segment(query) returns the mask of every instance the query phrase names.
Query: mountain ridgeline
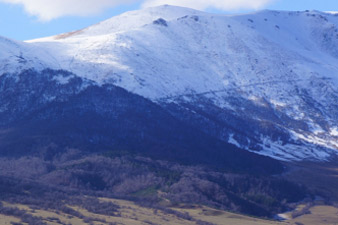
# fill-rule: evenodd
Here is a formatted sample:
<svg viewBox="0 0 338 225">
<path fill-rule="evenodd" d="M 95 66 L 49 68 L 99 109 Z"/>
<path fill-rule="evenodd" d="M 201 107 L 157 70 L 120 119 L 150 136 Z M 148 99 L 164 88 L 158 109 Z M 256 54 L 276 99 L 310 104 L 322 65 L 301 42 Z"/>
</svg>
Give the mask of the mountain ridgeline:
<svg viewBox="0 0 338 225">
<path fill-rule="evenodd" d="M 55 36 L 22 42 L 0 37 L 0 191 L 2 200 L 16 203 L 29 202 L 35 207 L 41 203 L 32 201 L 36 196 L 27 192 L 35 185 L 43 194 L 41 201 L 46 201 L 45 208 L 60 207 L 51 200 L 47 190 L 63 193 L 64 202 L 76 191 L 91 196 L 115 196 L 135 200 L 152 207 L 162 207 L 164 201 L 174 205 L 195 203 L 258 216 L 269 217 L 293 207 L 293 203 L 319 194 L 296 182 L 286 181 L 284 173 L 292 171 L 286 162 L 315 161 L 334 161 L 338 148 L 338 14 L 313 11 L 295 12 L 264 11 L 243 15 L 219 15 L 166 5 L 122 14 L 87 28 Z M 13 186 L 14 193 L 5 186 L 9 183 Z"/>
<path fill-rule="evenodd" d="M 263 217 L 270 217 L 279 212 L 287 210 L 290 204 L 312 195 L 302 186 L 279 177 L 285 169 L 282 163 L 274 159 L 246 151 L 205 133 L 193 126 L 178 119 L 166 109 L 147 99 L 110 84 L 100 86 L 94 85 L 92 81 L 80 78 L 69 72 L 47 69 L 40 72 L 28 70 L 14 76 L 7 74 L 0 77 L 0 85 L 1 105 L 6 106 L 1 110 L 0 155 L 0 190 L 3 201 L 18 204 L 28 204 L 33 207 L 49 210 L 59 210 L 61 201 L 65 204 L 76 196 L 81 199 L 82 195 L 114 197 L 130 199 L 148 207 L 156 208 L 161 206 L 163 199 L 167 199 L 174 205 L 179 203 L 192 204 L 205 204 L 210 206 Z M 54 78 L 67 79 L 67 83 L 61 84 Z M 62 193 L 62 198 L 56 200 L 52 195 L 58 196 Z M 90 207 L 95 209 L 102 206 L 98 204 Z M 78 190 L 79 194 L 74 194 L 74 190 Z M 161 197 L 156 191 L 162 192 Z"/>
<path fill-rule="evenodd" d="M 7 110 L 2 110 L 0 115 L 2 119 L 1 146 L 1 155 L 12 157 L 34 155 L 43 152 L 47 158 L 59 153 L 69 148 L 79 148 L 86 152 L 102 153 L 106 151 L 129 151 L 157 158 L 192 164 L 205 164 L 215 168 L 233 170 L 237 172 L 261 173 L 274 174 L 282 172 L 282 166 L 278 161 L 239 149 L 234 145 L 223 142 L 196 129 L 188 124 L 177 119 L 161 107 L 146 99 L 115 86 L 107 84 L 100 87 L 93 85 L 91 81 L 81 79 L 68 72 L 62 71 L 45 70 L 39 73 L 33 70 L 28 70 L 15 76 L 1 75 L 0 84 L 1 105 L 7 106 Z M 60 84 L 52 78 L 60 77 L 70 80 L 65 84 Z"/>
<path fill-rule="evenodd" d="M 48 69 L 57 71 L 62 70 L 72 73 L 74 77 L 86 80 L 86 85 L 97 87 L 117 86 L 151 101 L 180 121 L 224 143 L 230 143 L 244 149 L 281 160 L 293 161 L 312 160 L 328 160 L 336 155 L 338 143 L 338 105 L 336 100 L 338 96 L 337 60 L 338 56 L 338 14 L 314 11 L 296 12 L 265 11 L 242 15 L 222 15 L 206 13 L 190 9 L 171 6 L 160 6 L 126 13 L 81 30 L 55 36 L 22 42 L 1 38 L 0 73 L 16 77 L 24 71 L 33 69 L 39 72 Z M 60 84 L 67 84 L 69 79 L 58 75 L 49 78 Z M 59 98 L 51 93 L 46 98 Z M 8 110 L 20 110 L 13 108 Z"/>
</svg>

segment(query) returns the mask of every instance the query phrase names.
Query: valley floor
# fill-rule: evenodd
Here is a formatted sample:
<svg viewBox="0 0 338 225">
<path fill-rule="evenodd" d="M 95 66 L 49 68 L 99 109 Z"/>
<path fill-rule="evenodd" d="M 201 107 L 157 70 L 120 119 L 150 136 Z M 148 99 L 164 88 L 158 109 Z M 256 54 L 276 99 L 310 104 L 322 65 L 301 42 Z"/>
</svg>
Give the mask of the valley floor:
<svg viewBox="0 0 338 225">
<path fill-rule="evenodd" d="M 138 156 L 99 155 L 82 156 L 75 157 L 77 152 L 69 151 L 48 162 L 38 157 L 24 157 L 17 159 L 4 159 L 0 160 L 0 216 L 0 224 L 10 224 L 14 225 L 25 224 L 39 225 L 52 224 L 74 225 L 87 224 L 124 224 L 128 225 L 145 224 L 161 224 L 234 225 L 338 225 L 338 210 L 337 206 L 338 198 L 338 165 L 334 163 L 285 163 L 287 169 L 285 173 L 268 177 L 212 171 L 203 167 L 181 165 Z M 296 210 L 279 215 L 287 220 L 280 222 L 262 218 L 270 218 L 277 213 L 284 212 L 289 209 Z M 261 213 L 270 210 L 269 217 Z M 244 214 L 256 215 L 261 217 L 251 217 Z M 292 200 L 285 203 L 287 197 Z M 105 187 L 100 189 L 101 185 Z"/>
<path fill-rule="evenodd" d="M 55 210 L 47 210 L 32 208 L 26 205 L 20 204 L 14 204 L 3 202 L 3 207 L 15 209 L 19 209 L 34 217 L 38 218 L 41 222 L 49 225 L 66 224 L 78 225 L 85 224 L 123 224 L 127 225 L 156 224 L 181 225 L 185 224 L 210 225 L 225 225 L 229 224 L 234 225 L 299 225 L 331 225 L 338 224 L 338 208 L 330 206 L 314 206 L 309 209 L 309 213 L 292 219 L 292 212 L 284 215 L 290 219 L 283 222 L 270 221 L 224 211 L 213 209 L 205 206 L 191 205 L 181 205 L 174 208 L 166 209 L 153 209 L 139 206 L 131 201 L 104 198 L 100 198 L 100 202 L 110 202 L 119 206 L 118 212 L 114 212 L 114 216 L 110 216 L 91 212 L 77 205 L 68 206 L 75 211 L 66 212 Z M 4 215 L 0 214 L 0 220 L 1 224 L 35 224 L 28 222 L 24 222 L 18 217 Z"/>
</svg>

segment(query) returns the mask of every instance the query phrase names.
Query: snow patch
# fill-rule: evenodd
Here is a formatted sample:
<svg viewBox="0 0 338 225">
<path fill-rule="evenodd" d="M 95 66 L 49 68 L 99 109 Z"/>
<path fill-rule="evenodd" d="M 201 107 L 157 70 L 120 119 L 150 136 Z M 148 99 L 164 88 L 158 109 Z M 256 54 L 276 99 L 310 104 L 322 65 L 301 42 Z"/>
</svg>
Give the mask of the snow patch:
<svg viewBox="0 0 338 225">
<path fill-rule="evenodd" d="M 274 99 L 270 99 L 270 103 L 274 105 L 274 106 L 281 107 L 286 107 L 286 103 L 284 102 L 279 101 Z"/>
<path fill-rule="evenodd" d="M 334 127 L 336 128 L 331 128 L 330 133 L 330 135 L 338 137 L 338 127 Z"/>
<path fill-rule="evenodd" d="M 238 141 L 234 139 L 234 134 L 230 134 L 229 136 L 228 143 L 230 143 L 236 146 L 236 147 L 241 148 L 241 145 L 237 142 Z"/>
<path fill-rule="evenodd" d="M 338 11 L 325 11 L 325 13 L 331 14 L 335 15 L 338 14 Z"/>
<path fill-rule="evenodd" d="M 310 120 L 312 121 L 310 121 L 307 123 L 309 127 L 311 132 L 316 135 L 322 134 L 326 132 L 317 124 L 313 122 L 315 121 Z"/>
<path fill-rule="evenodd" d="M 58 83 L 63 85 L 68 84 L 71 79 L 75 77 L 73 76 L 68 76 L 60 75 L 56 75 L 58 76 L 54 76 L 53 79 L 53 80 L 58 82 Z"/>
</svg>

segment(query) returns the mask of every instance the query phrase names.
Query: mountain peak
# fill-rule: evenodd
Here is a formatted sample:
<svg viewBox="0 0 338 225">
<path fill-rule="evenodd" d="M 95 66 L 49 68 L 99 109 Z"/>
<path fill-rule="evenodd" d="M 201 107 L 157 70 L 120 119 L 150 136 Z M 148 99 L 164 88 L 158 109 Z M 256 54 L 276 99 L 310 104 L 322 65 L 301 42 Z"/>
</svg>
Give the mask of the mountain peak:
<svg viewBox="0 0 338 225">
<path fill-rule="evenodd" d="M 176 6 L 166 5 L 162 5 L 160 6 L 152 7 L 143 9 L 125 12 L 125 13 L 115 16 L 103 21 L 83 29 L 70 32 L 58 35 L 52 37 L 42 38 L 29 41 L 29 42 L 44 41 L 54 39 L 58 40 L 81 35 L 90 36 L 103 35 L 111 33 L 116 33 L 121 32 L 128 31 L 139 28 L 145 25 L 150 24 L 154 21 L 158 19 L 171 20 L 188 15 L 207 14 L 207 13 L 200 11 L 188 8 Z"/>
<path fill-rule="evenodd" d="M 118 86 L 160 104 L 187 104 L 192 112 L 210 113 L 207 109 L 212 108 L 217 115 L 226 115 L 216 119 L 233 118 L 223 121 L 225 128 L 219 131 L 219 137 L 240 147 L 277 158 L 296 160 L 307 158 L 316 158 L 325 159 L 337 150 L 338 140 L 335 135 L 338 125 L 337 117 L 338 109 L 336 102 L 338 95 L 337 63 L 338 55 L 338 16 L 315 12 L 262 11 L 250 14 L 234 15 L 221 15 L 207 13 L 181 7 L 167 6 L 159 6 L 125 13 L 82 30 L 38 40 L 33 40 L 14 54 L 8 50 L 11 57 L 3 57 L 3 65 L 7 64 L 14 68 L 29 68 L 43 63 L 43 67 L 68 71 L 99 86 L 106 84 Z M 246 124 L 250 123 L 254 129 L 246 129 L 239 132 L 228 127 L 239 127 L 230 121 L 246 120 Z M 212 114 L 206 121 L 216 117 Z M 246 110 L 250 111 L 252 115 L 248 115 Z M 220 125 L 216 124 L 215 129 Z M 247 132 L 247 136 L 242 135 Z"/>
<path fill-rule="evenodd" d="M 188 15 L 202 14 L 203 12 L 187 8 L 175 6 L 165 5 L 161 6 L 153 7 L 140 10 L 132 11 L 116 16 L 88 28 L 87 27 L 87 31 L 91 33 L 96 34 L 106 33 L 108 28 L 109 31 L 118 32 L 125 31 L 141 27 L 147 24 L 149 24 L 158 19 L 161 18 L 165 20 L 171 20 L 176 19 L 183 16 Z"/>
</svg>

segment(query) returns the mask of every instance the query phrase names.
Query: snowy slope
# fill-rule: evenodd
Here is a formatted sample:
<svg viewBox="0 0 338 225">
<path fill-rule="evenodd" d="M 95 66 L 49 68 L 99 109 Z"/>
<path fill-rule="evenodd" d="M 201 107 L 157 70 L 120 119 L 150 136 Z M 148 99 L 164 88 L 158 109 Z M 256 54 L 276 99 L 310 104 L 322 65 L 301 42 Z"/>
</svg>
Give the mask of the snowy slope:
<svg viewBox="0 0 338 225">
<path fill-rule="evenodd" d="M 258 128 L 252 138 L 245 138 L 241 132 L 228 130 L 223 134 L 214 134 L 225 140 L 254 152 L 250 145 L 254 140 L 259 147 L 258 153 L 281 159 L 296 160 L 309 158 L 326 159 L 338 150 L 338 102 L 338 18 L 337 14 L 313 11 L 305 12 L 293 12 L 263 11 L 252 14 L 238 15 L 215 15 L 180 7 L 162 6 L 123 14 L 85 29 L 65 34 L 19 43 L 4 39 L 0 39 L 0 44 L 5 46 L 0 53 L 1 71 L 10 72 L 20 69 L 34 67 L 38 69 L 45 67 L 70 71 L 79 76 L 93 81 L 98 84 L 111 83 L 152 100 L 162 105 L 173 104 L 179 105 L 188 104 L 204 112 L 208 111 L 207 105 L 199 101 L 204 98 L 220 109 L 219 114 L 226 113 L 244 117 L 262 127 L 266 122 L 290 136 L 287 140 L 281 141 L 262 128 Z M 239 98 L 247 103 L 235 105 L 228 99 Z M 252 108 L 252 115 L 248 116 L 248 103 Z"/>
<path fill-rule="evenodd" d="M 19 42 L 2 37 L 0 37 L 0 71 L 3 72 L 17 72 L 27 68 L 33 67 L 37 67 L 38 68 L 41 63 L 38 57 L 34 56 L 35 55 L 30 54 L 30 45 L 24 44 L 26 43 Z M 40 68 L 41 70 L 41 65 Z"/>
<path fill-rule="evenodd" d="M 233 16 L 219 16 L 177 7 L 164 6 L 141 11 L 127 13 L 80 31 L 54 37 L 31 41 L 46 49 L 50 49 L 50 54 L 56 56 L 62 68 L 74 72 L 80 76 L 84 76 L 100 83 L 107 82 L 113 82 L 144 96 L 153 98 L 166 97 L 170 94 L 182 94 L 188 89 L 199 92 L 221 89 L 228 86 L 228 82 L 233 81 L 238 86 L 267 81 L 272 77 L 276 80 L 289 80 L 290 76 L 286 77 L 279 70 L 289 72 L 289 68 L 309 73 L 319 64 L 322 74 L 329 78 L 337 79 L 334 75 L 337 68 L 335 64 L 338 54 L 337 39 L 329 40 L 337 36 L 335 29 L 338 17 L 327 15 L 332 21 L 328 22 L 320 18 L 321 14 L 316 12 L 318 17 L 306 16 L 311 13 L 296 13 L 264 11 L 253 15 Z M 169 27 L 153 24 L 160 17 L 167 21 Z M 261 76 L 256 76 L 257 72 L 262 71 L 275 73 L 277 69 L 278 74 Z M 321 35 L 325 32 L 331 32 L 325 41 Z M 246 77 L 236 76 L 236 73 L 246 73 Z M 305 68 L 298 62 L 306 62 Z M 292 76 L 295 80 L 299 79 L 297 74 Z M 283 61 L 287 62 L 287 66 L 283 66 Z M 141 85 L 140 80 L 145 80 Z M 164 84 L 163 80 L 169 80 Z"/>
</svg>

